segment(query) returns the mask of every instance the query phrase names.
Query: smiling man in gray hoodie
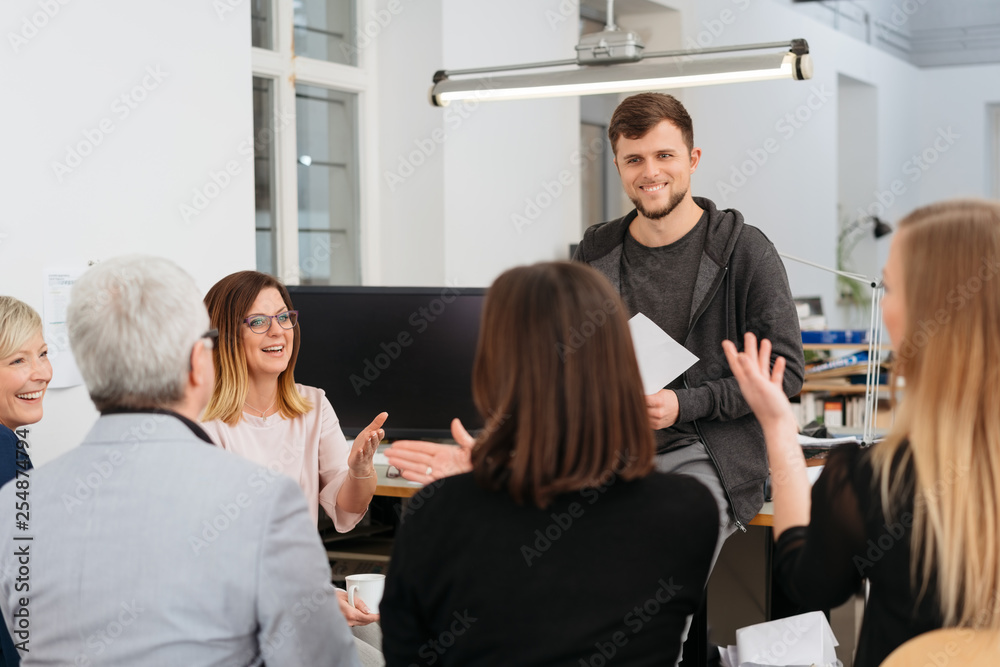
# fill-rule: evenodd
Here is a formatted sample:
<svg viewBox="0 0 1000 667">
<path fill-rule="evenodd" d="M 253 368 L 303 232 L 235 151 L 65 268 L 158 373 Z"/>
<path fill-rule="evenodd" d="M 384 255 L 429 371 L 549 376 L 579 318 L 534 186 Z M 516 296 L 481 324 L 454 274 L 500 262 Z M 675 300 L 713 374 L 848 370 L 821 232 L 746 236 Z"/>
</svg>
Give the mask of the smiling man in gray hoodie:
<svg viewBox="0 0 1000 667">
<path fill-rule="evenodd" d="M 692 120 L 682 104 L 669 94 L 643 93 L 626 98 L 614 112 L 608 131 L 622 186 L 636 208 L 620 219 L 594 225 L 587 230 L 573 258 L 601 271 L 619 291 L 631 314 L 643 313 L 700 359 L 683 375 L 658 392 L 647 397 L 648 414 L 657 440 L 657 469 L 695 475 L 715 496 L 720 508 L 720 535 L 715 557 L 727 537 L 750 521 L 762 507 L 768 467 L 763 434 L 726 362 L 720 342 L 729 339 L 741 350 L 745 331 L 773 342 L 773 354 L 787 359 L 784 390 L 791 397 L 801 389 L 804 365 L 798 320 L 784 268 L 773 244 L 756 228 L 744 223 L 742 215 L 734 209 L 718 210 L 711 200 L 691 196 L 690 183 L 702 155 L 694 145 Z"/>
</svg>

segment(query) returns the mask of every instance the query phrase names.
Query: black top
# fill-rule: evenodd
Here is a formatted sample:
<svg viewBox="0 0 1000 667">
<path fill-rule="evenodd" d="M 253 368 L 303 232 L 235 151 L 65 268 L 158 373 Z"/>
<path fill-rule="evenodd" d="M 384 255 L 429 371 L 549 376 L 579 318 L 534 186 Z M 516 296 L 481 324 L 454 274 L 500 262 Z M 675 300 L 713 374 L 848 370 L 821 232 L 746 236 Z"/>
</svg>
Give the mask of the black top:
<svg viewBox="0 0 1000 667">
<path fill-rule="evenodd" d="M 20 439 L 12 430 L 0 423 L 0 487 L 15 478 L 18 469 L 25 471 L 32 469 L 32 464 L 28 455 L 26 447 L 22 448 L 17 447 Z M 13 667 L 19 664 L 19 656 L 1 614 L 0 616 L 0 666 Z M 15 519 L 12 515 L 10 520 Z"/>
<path fill-rule="evenodd" d="M 680 636 L 687 616 L 695 612 L 701 602 L 718 533 L 718 509 L 709 491 L 693 478 L 659 473 L 631 482 L 616 481 L 611 474 L 607 485 L 557 497 L 547 509 L 516 505 L 506 493 L 488 492 L 478 486 L 470 473 L 442 480 L 423 488 L 406 506 L 396 539 L 382 604 L 383 650 L 388 667 L 416 664 L 552 666 L 604 663 L 620 666 L 674 664 L 681 647 Z"/>
<path fill-rule="evenodd" d="M 688 333 L 693 296 L 708 227 L 708 214 L 704 211 L 699 222 L 681 238 L 668 245 L 656 247 L 645 247 L 628 232 L 624 237 L 621 264 L 621 294 L 631 316 L 641 312 L 681 345 L 685 343 Z M 701 439 L 693 422 L 677 422 L 673 426 L 655 431 L 657 452 L 661 453 L 696 443 Z M 684 388 L 683 373 L 665 387 L 675 391 Z"/>
<path fill-rule="evenodd" d="M 776 572 L 791 598 L 803 606 L 814 609 L 831 608 L 843 603 L 859 590 L 863 577 L 870 581 L 870 592 L 861 630 L 855 662 L 856 667 L 876 667 L 899 645 L 920 634 L 943 626 L 943 618 L 937 600 L 935 580 L 928 581 L 926 594 L 919 600 L 920 580 L 911 586 L 911 538 L 913 518 L 913 465 L 902 469 L 897 462 L 892 475 L 904 475 L 907 500 L 888 519 L 883 510 L 880 491 L 874 484 L 870 450 L 844 444 L 833 451 L 812 491 L 810 526 L 790 528 L 781 535 L 776 546 Z"/>
</svg>

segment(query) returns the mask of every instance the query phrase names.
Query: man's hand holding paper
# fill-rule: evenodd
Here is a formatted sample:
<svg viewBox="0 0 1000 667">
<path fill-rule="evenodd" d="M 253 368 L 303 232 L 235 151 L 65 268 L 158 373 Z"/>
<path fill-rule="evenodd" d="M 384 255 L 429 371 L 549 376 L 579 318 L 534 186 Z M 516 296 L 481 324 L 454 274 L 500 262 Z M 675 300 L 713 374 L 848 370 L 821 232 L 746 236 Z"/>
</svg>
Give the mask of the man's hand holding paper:
<svg viewBox="0 0 1000 667">
<path fill-rule="evenodd" d="M 670 336 L 642 313 L 638 313 L 629 320 L 632 337 L 641 376 L 643 381 L 651 427 L 655 430 L 670 427 L 677 421 L 679 409 L 676 393 L 664 387 L 672 382 L 691 366 L 698 361 L 697 357 Z"/>
</svg>

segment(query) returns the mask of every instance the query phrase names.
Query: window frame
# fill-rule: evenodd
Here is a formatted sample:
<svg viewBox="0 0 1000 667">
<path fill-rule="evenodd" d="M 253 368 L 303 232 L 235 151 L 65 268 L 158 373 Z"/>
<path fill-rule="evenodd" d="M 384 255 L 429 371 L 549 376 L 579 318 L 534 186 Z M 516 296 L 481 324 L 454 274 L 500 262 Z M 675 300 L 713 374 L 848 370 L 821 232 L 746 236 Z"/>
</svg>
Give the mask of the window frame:
<svg viewBox="0 0 1000 667">
<path fill-rule="evenodd" d="M 274 135 L 275 274 L 288 285 L 300 285 L 298 227 L 297 159 L 295 109 L 297 84 L 310 85 L 357 95 L 358 188 L 358 236 L 360 285 L 371 284 L 381 274 L 378 226 L 373 222 L 378 220 L 378 154 L 377 43 L 373 40 L 367 47 L 357 49 L 357 67 L 313 59 L 295 55 L 293 39 L 294 0 L 271 0 L 271 40 L 274 50 L 251 46 L 252 76 L 273 80 L 273 115 L 278 126 Z M 356 4 L 353 43 L 361 32 L 364 19 L 374 14 L 374 0 L 354 0 Z"/>
</svg>

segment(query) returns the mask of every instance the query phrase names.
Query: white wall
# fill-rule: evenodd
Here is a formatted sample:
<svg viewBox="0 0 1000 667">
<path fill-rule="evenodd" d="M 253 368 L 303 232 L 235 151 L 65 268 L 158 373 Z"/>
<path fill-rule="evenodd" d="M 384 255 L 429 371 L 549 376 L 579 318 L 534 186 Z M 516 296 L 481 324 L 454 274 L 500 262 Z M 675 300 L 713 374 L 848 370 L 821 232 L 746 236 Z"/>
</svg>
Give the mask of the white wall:
<svg viewBox="0 0 1000 667">
<path fill-rule="evenodd" d="M 408 4 L 378 36 L 375 46 L 379 64 L 378 90 L 379 104 L 379 182 L 377 186 L 381 219 L 372 222 L 380 227 L 382 266 L 381 276 L 376 282 L 387 285 L 438 285 L 444 283 L 444 151 L 442 147 L 461 126 L 463 118 L 454 110 L 445 113 L 428 102 L 433 72 L 442 67 L 442 9 L 439 1 Z M 391 0 L 379 0 L 375 11 L 385 11 Z"/>
<path fill-rule="evenodd" d="M 103 0 L 100 5 L 51 3 L 55 14 L 49 18 L 36 0 L 7 0 L 0 11 L 0 90 L 4 91 L 0 120 L 5 139 L 0 175 L 6 212 L 0 220 L 0 293 L 16 296 L 41 311 L 45 268 L 77 268 L 122 253 L 151 253 L 171 258 L 191 273 L 205 291 L 220 277 L 235 270 L 254 267 L 252 163 L 238 149 L 252 134 L 249 3 L 241 3 L 220 17 L 211 3 L 200 0 L 164 0 L 138 3 L 125 0 Z M 84 388 L 51 389 L 45 400 L 45 418 L 31 430 L 32 460 L 41 464 L 78 443 L 97 417 Z M 204 210 L 185 221 L 179 205 L 192 205 L 194 190 L 210 187 Z M 241 170 L 216 193 L 209 173 L 223 171 L 230 160 Z M 56 174 L 52 163 L 65 163 L 70 146 L 87 153 L 69 173 Z M 10 34 L 23 35 L 29 36 L 12 44 Z"/>
<path fill-rule="evenodd" d="M 919 182 L 917 205 L 921 205 L 948 198 L 972 196 L 984 197 L 990 194 L 989 177 L 1000 165 L 988 166 L 990 139 L 986 106 L 1000 103 L 1000 64 L 929 69 L 925 71 L 919 94 L 919 104 L 911 111 L 920 114 L 921 132 L 911 151 L 923 159 L 919 168 L 923 175 Z"/>
<path fill-rule="evenodd" d="M 520 0 L 501 3 L 440 0 L 402 11 L 379 46 L 381 115 L 386 128 L 379 147 L 384 168 L 398 172 L 401 165 L 419 160 L 420 153 L 430 154 L 403 182 L 383 180 L 381 234 L 386 250 L 383 284 L 423 284 L 448 282 L 464 286 L 487 285 L 503 270 L 517 264 L 567 256 L 569 240 L 576 240 L 580 206 L 579 171 L 573 158 L 579 147 L 579 107 L 577 99 L 454 104 L 446 108 L 432 108 L 427 100 L 433 73 L 440 69 L 461 69 L 567 58 L 577 41 L 578 19 L 572 3 L 555 0 Z M 403 42 L 391 41 L 397 33 Z"/>
</svg>

